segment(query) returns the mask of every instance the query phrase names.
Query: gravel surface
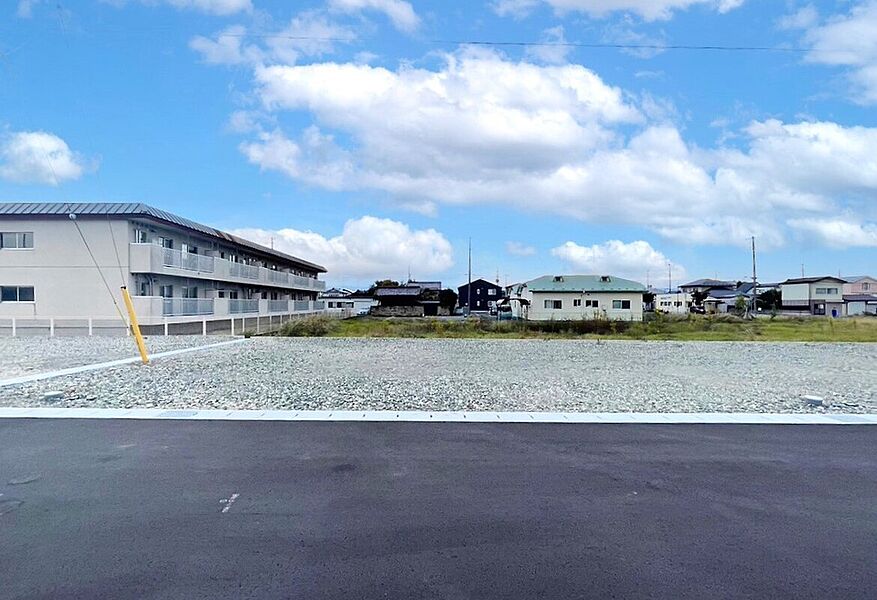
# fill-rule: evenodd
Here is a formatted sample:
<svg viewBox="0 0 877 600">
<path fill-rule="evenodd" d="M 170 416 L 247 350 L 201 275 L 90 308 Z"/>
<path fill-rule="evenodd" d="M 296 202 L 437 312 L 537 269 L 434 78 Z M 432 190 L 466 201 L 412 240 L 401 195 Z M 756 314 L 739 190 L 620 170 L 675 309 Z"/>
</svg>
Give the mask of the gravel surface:
<svg viewBox="0 0 877 600">
<path fill-rule="evenodd" d="M 0 406 L 232 408 L 391 410 L 454 410 L 644 412 L 877 412 L 877 344 L 636 342 L 383 339 L 310 339 L 256 338 L 244 343 L 155 361 L 148 366 L 132 365 L 0 389 Z M 804 395 L 824 397 L 824 406 L 803 400 Z M 49 392 L 58 392 L 52 400 L 44 399 Z"/>
<path fill-rule="evenodd" d="M 138 352 L 133 338 L 124 336 L 114 337 L 81 337 L 0 337 L 0 380 L 36 373 L 48 372 L 66 368 L 138 356 Z M 228 336 L 222 337 L 212 336 L 208 338 L 201 336 L 153 336 L 146 339 L 147 347 L 150 353 L 204 345 L 233 338 Z"/>
</svg>

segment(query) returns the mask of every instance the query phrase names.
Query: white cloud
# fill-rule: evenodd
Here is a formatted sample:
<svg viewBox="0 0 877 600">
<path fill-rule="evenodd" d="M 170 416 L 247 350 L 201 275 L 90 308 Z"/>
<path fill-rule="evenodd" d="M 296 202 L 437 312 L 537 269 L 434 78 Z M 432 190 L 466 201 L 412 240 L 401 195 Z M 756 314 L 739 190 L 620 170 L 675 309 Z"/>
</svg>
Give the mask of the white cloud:
<svg viewBox="0 0 877 600">
<path fill-rule="evenodd" d="M 254 133 L 240 148 L 252 164 L 325 189 L 382 192 L 406 208 L 433 215 L 441 205 L 497 203 L 535 213 L 560 215 L 590 222 L 623 224 L 648 228 L 669 239 L 692 244 L 745 245 L 754 234 L 763 248 L 784 244 L 790 219 L 834 214 L 872 200 L 877 192 L 877 128 L 847 127 L 828 122 L 754 122 L 736 134 L 739 148 L 703 149 L 686 142 L 673 122 L 674 110 L 649 97 L 636 98 L 603 82 L 596 74 L 579 65 L 542 65 L 512 61 L 493 51 L 465 49 L 445 57 L 444 65 L 434 70 L 402 66 L 395 70 L 354 63 L 320 63 L 255 67 L 256 94 L 266 115 L 308 112 L 313 123 L 294 135 L 273 124 Z"/>
<path fill-rule="evenodd" d="M 292 18 L 286 26 L 278 31 L 267 34 L 250 35 L 246 27 L 239 25 L 232 25 L 218 32 L 211 38 L 196 35 L 189 43 L 190 47 L 201 55 L 206 63 L 230 65 L 247 64 L 279 63 L 294 64 L 302 57 L 311 57 L 320 56 L 334 52 L 336 43 L 353 41 L 356 37 L 354 32 L 329 20 L 325 15 L 315 11 L 306 11 Z M 253 39 L 258 39 L 260 44 L 246 42 Z"/>
<path fill-rule="evenodd" d="M 453 265 L 453 253 L 451 243 L 435 229 L 413 230 L 406 224 L 392 220 L 365 216 L 357 219 L 347 221 L 340 235 L 329 238 L 317 233 L 292 229 L 282 229 L 275 231 L 259 229 L 239 229 L 231 233 L 265 245 L 273 244 L 274 248 L 323 265 L 328 269 L 328 277 L 332 280 L 355 280 L 360 281 L 389 277 L 396 277 L 411 270 L 412 274 L 422 278 L 442 273 Z"/>
<path fill-rule="evenodd" d="M 515 256 L 524 257 L 536 255 L 536 248 L 521 242 L 513 241 L 509 241 L 504 245 L 508 254 Z"/>
<path fill-rule="evenodd" d="M 39 131 L 33 132 L 14 132 L 0 137 L 0 178 L 18 183 L 35 183 L 58 185 L 64 181 L 79 179 L 86 169 L 83 158 L 71 150 L 64 140 L 54 134 Z"/>
<path fill-rule="evenodd" d="M 806 5 L 793 13 L 786 15 L 779 19 L 778 23 L 778 27 L 785 30 L 802 29 L 806 29 L 812 27 L 818 23 L 819 17 L 818 10 L 812 5 Z"/>
<path fill-rule="evenodd" d="M 583 274 L 614 275 L 644 282 L 648 279 L 654 280 L 668 270 L 668 264 L 672 264 L 673 277 L 686 278 L 686 268 L 672 262 L 662 253 L 654 249 L 648 242 L 640 240 L 627 243 L 617 240 L 611 240 L 601 244 L 583 246 L 571 241 L 552 249 L 552 254 Z"/>
<path fill-rule="evenodd" d="M 675 11 L 684 10 L 695 5 L 704 5 L 721 13 L 725 13 L 742 5 L 745 0 L 497 0 L 493 5 L 495 11 L 502 16 L 523 17 L 542 2 L 547 4 L 560 14 L 571 12 L 582 12 L 594 17 L 604 17 L 614 12 L 623 12 L 635 14 L 647 21 L 664 20 L 670 19 Z"/>
<path fill-rule="evenodd" d="M 226 16 L 242 12 L 250 12 L 254 9 L 251 0 L 139 0 L 141 4 L 150 6 L 162 3 L 177 9 L 186 10 L 192 10 L 208 14 L 220 16 Z M 104 2 L 119 6 L 126 4 L 128 0 L 100 0 Z"/>
<path fill-rule="evenodd" d="M 543 45 L 528 46 L 526 51 L 527 55 L 549 64 L 562 64 L 566 62 L 566 58 L 572 49 L 572 46 L 566 45 L 567 41 L 564 34 L 564 29 L 562 25 L 543 30 L 542 41 Z"/>
<path fill-rule="evenodd" d="M 331 10 L 348 13 L 369 10 L 377 11 L 386 15 L 397 29 L 410 33 L 416 30 L 420 24 L 420 19 L 409 2 L 402 0 L 330 0 L 329 5 Z"/>
<path fill-rule="evenodd" d="M 833 16 L 820 25 L 815 25 L 806 30 L 805 39 L 811 49 L 807 57 L 809 62 L 848 68 L 848 76 L 851 86 L 850 94 L 854 101 L 864 104 L 877 104 L 877 0 L 869 0 L 856 4 L 847 14 Z"/>
<path fill-rule="evenodd" d="M 17 7 L 16 15 L 20 18 L 31 18 L 33 13 L 33 7 L 40 3 L 42 0 L 19 0 Z"/>
<path fill-rule="evenodd" d="M 795 219 L 788 221 L 791 227 L 805 234 L 810 238 L 814 236 L 821 244 L 831 247 L 842 249 L 853 247 L 877 247 L 877 223 L 863 223 L 850 220 L 838 219 L 809 219 Z"/>
</svg>

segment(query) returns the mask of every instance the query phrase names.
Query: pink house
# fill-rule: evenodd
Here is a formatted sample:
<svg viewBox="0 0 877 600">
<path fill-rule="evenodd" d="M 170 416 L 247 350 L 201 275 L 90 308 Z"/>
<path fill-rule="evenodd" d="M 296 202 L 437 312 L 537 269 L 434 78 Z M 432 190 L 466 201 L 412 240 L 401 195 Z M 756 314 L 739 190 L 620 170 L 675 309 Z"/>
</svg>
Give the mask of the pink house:
<svg viewBox="0 0 877 600">
<path fill-rule="evenodd" d="M 877 279 L 869 276 L 856 276 L 854 277 L 844 277 L 847 283 L 843 285 L 843 295 L 853 295 L 872 294 L 877 295 Z"/>
</svg>

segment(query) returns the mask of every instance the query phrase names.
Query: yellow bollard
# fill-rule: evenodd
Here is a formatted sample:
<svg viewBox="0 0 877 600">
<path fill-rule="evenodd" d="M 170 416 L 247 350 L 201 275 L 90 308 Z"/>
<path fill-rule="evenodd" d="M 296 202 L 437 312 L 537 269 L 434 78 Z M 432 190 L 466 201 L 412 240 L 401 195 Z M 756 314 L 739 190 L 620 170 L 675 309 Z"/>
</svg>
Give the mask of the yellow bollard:
<svg viewBox="0 0 877 600">
<path fill-rule="evenodd" d="M 129 316 L 131 329 L 134 335 L 143 364 L 148 364 L 149 360 L 144 342 L 136 316 L 131 298 L 126 286 L 122 286 L 121 289 L 122 294 Z"/>
</svg>

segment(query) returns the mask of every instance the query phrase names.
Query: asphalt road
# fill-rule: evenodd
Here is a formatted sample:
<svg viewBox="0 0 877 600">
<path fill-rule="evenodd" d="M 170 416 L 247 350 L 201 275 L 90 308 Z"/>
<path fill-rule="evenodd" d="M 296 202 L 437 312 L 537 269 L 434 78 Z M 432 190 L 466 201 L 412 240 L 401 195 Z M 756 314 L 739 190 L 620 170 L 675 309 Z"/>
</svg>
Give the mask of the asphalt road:
<svg viewBox="0 0 877 600">
<path fill-rule="evenodd" d="M 348 598 L 362 600 L 381 598 L 877 598 L 877 426 L 596 425 L 8 420 L 0 422 L 0 598 Z"/>
</svg>

